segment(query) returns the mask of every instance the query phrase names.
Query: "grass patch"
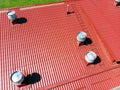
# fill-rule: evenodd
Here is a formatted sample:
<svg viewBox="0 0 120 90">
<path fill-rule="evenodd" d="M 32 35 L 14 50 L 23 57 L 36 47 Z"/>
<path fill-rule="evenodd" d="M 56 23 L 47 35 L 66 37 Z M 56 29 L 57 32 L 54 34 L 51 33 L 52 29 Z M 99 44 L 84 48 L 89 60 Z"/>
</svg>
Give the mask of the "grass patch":
<svg viewBox="0 0 120 90">
<path fill-rule="evenodd" d="M 54 2 L 58 2 L 62 0 L 0 0 L 0 8 L 6 8 L 13 7 L 24 6 L 28 5 L 41 4 L 49 3 Z"/>
</svg>

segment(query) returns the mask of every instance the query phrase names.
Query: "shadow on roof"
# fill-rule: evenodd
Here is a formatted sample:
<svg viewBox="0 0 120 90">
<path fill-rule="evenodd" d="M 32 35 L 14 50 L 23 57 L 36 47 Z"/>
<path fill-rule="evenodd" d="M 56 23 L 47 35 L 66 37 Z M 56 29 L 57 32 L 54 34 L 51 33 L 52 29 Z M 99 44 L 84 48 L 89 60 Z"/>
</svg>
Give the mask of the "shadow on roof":
<svg viewBox="0 0 120 90">
<path fill-rule="evenodd" d="M 116 6 L 120 6 L 120 3 L 117 3 Z"/>
<path fill-rule="evenodd" d="M 87 45 L 92 44 L 92 40 L 91 39 L 87 37 L 85 41 L 81 43 L 79 43 L 79 46 L 83 45 Z"/>
<path fill-rule="evenodd" d="M 25 78 L 26 83 L 25 81 L 26 85 L 33 84 L 38 82 L 42 79 L 41 78 L 40 74 L 35 72 L 36 73 L 28 74 Z"/>
<path fill-rule="evenodd" d="M 15 24 L 22 24 L 27 22 L 27 19 L 25 17 L 22 17 L 18 18 L 11 23 Z"/>
<path fill-rule="evenodd" d="M 120 61 L 116 61 L 117 64 L 120 64 Z"/>
<path fill-rule="evenodd" d="M 67 12 L 67 15 L 70 14 L 76 13 L 73 11 L 69 12 L 71 11 Z"/>
<path fill-rule="evenodd" d="M 95 65 L 101 62 L 101 60 L 99 56 L 97 56 L 96 60 L 91 64 Z"/>
<path fill-rule="evenodd" d="M 87 45 L 92 44 L 92 40 L 90 38 L 86 38 L 85 43 L 84 41 L 83 45 Z"/>
</svg>

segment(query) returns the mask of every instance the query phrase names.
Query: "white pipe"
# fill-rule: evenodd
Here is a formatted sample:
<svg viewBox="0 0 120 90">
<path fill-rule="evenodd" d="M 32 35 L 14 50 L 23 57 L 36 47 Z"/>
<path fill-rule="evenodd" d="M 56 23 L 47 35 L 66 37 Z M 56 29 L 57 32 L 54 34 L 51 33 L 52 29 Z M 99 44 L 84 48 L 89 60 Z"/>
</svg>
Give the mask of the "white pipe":
<svg viewBox="0 0 120 90">
<path fill-rule="evenodd" d="M 85 56 L 85 60 L 89 63 L 93 63 L 97 57 L 96 53 L 92 51 L 88 51 L 90 52 L 87 52 Z"/>
<path fill-rule="evenodd" d="M 77 36 L 77 40 L 80 42 L 84 42 L 86 40 L 87 34 L 84 32 L 79 32 Z"/>
<path fill-rule="evenodd" d="M 14 11 L 8 11 L 7 13 L 8 19 L 13 20 L 14 20 L 18 17 L 16 17 L 16 12 Z"/>
<path fill-rule="evenodd" d="M 120 3 L 120 0 L 115 0 L 115 2 Z"/>
<path fill-rule="evenodd" d="M 24 74 L 23 76 L 22 72 L 18 71 L 14 71 L 16 72 L 12 73 L 10 78 L 12 82 L 16 83 L 17 84 L 22 84 L 22 83 L 24 80 Z"/>
</svg>

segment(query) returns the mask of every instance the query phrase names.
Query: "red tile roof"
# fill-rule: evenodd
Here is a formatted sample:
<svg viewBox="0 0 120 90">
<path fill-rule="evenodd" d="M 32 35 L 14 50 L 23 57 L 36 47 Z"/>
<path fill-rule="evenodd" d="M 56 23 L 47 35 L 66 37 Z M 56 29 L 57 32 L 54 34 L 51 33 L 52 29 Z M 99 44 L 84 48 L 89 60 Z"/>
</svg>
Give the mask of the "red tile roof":
<svg viewBox="0 0 120 90">
<path fill-rule="evenodd" d="M 27 18 L 27 22 L 22 24 L 17 24 L 13 25 L 8 19 L 5 13 L 2 12 L 0 15 L 1 19 L 0 21 L 1 25 L 0 33 L 1 37 L 1 55 L 0 60 L 1 58 L 0 66 L 1 64 L 0 83 L 0 90 L 15 90 L 19 89 L 24 90 L 42 90 L 46 89 L 61 90 L 71 90 L 75 89 L 88 90 L 95 90 L 93 89 L 102 90 L 107 90 L 117 86 L 119 86 L 120 81 L 120 77 L 119 72 L 120 68 L 119 64 L 116 64 L 112 61 L 120 59 L 119 58 L 119 19 L 120 9 L 114 6 L 113 3 L 114 0 L 98 0 L 100 1 L 92 0 L 82 0 L 78 1 L 67 2 L 72 6 L 70 10 L 76 12 L 69 15 L 66 14 L 66 3 L 58 5 L 49 6 L 45 7 L 41 7 L 23 10 L 19 8 L 15 8 L 18 18 L 23 17 Z M 20 70 L 26 75 L 30 74 L 35 72 L 40 74 L 41 80 L 38 82 L 21 87 L 18 87 L 10 81 L 10 74 L 16 70 Z M 85 53 L 90 50 L 94 51 L 100 58 L 100 63 L 88 65 L 87 64 L 84 59 Z M 92 40 L 91 44 L 80 46 L 77 45 L 76 36 L 79 31 L 83 31 L 87 33 L 88 37 Z"/>
</svg>

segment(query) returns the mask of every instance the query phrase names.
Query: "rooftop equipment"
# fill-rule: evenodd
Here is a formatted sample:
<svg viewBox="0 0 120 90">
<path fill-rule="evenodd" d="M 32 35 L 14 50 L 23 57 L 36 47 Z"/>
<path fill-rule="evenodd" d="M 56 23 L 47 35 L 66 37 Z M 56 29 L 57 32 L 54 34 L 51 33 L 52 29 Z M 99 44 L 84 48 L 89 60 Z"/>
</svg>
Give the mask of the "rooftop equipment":
<svg viewBox="0 0 120 90">
<path fill-rule="evenodd" d="M 14 83 L 20 85 L 22 84 L 25 78 L 25 76 L 21 73 L 23 72 L 17 71 L 16 71 L 12 73 L 10 77 L 10 80 Z"/>
<path fill-rule="evenodd" d="M 86 40 L 87 34 L 84 32 L 79 32 L 77 36 L 78 43 L 79 42 L 84 42 Z"/>
<path fill-rule="evenodd" d="M 16 12 L 14 11 L 8 11 L 7 13 L 8 19 L 13 21 L 17 19 Z"/>
<path fill-rule="evenodd" d="M 116 3 L 120 3 L 120 0 L 115 0 Z"/>
<path fill-rule="evenodd" d="M 85 56 L 85 60 L 89 63 L 93 63 L 96 59 L 97 57 L 96 53 L 92 51 L 88 51 Z"/>
<path fill-rule="evenodd" d="M 115 2 L 116 6 L 120 6 L 120 0 L 115 0 Z"/>
</svg>

